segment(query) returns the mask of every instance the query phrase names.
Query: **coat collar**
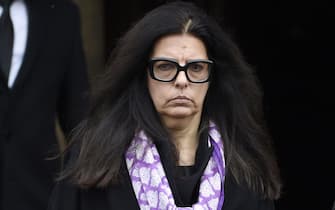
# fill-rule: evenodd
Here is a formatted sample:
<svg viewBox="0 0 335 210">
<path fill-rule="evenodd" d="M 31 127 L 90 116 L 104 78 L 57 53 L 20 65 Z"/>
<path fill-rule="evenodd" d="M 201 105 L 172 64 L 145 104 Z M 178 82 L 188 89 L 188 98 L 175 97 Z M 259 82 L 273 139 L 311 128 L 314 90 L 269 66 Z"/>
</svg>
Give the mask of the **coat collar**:
<svg viewBox="0 0 335 210">
<path fill-rule="evenodd" d="M 38 52 L 41 50 L 41 47 L 44 42 L 48 25 L 47 25 L 50 14 L 49 8 L 47 3 L 43 3 L 43 1 L 30 0 L 26 0 L 25 2 L 27 6 L 28 14 L 28 32 L 27 43 L 23 61 L 16 79 L 13 85 L 12 89 L 16 89 L 23 85 L 24 81 L 27 77 L 28 73 L 29 75 L 33 69 L 32 67 L 37 57 Z"/>
</svg>

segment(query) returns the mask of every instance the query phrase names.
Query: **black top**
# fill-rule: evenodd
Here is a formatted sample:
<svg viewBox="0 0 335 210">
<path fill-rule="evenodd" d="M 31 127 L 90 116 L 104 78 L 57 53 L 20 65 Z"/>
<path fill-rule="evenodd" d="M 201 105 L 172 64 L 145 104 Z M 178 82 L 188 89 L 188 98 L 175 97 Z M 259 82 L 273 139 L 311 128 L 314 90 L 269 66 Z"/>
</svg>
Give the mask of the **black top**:
<svg viewBox="0 0 335 210">
<path fill-rule="evenodd" d="M 49 210 L 89 210 L 93 209 L 98 210 L 128 210 L 139 209 L 136 197 L 134 193 L 125 161 L 124 160 L 122 167 L 121 177 L 123 177 L 120 184 L 111 186 L 105 189 L 93 189 L 83 190 L 65 182 L 58 183 L 55 188 L 51 200 Z M 177 206 L 182 207 L 190 206 L 197 201 L 201 176 L 207 164 L 213 149 L 207 147 L 207 139 L 202 139 L 199 143 L 196 155 L 196 160 L 194 166 L 177 166 L 171 157 L 172 152 L 167 144 L 162 143 L 156 144 L 160 155 L 165 172 Z M 231 176 L 228 170 L 225 180 L 225 187 L 224 191 L 225 195 L 224 205 L 222 210 L 274 210 L 273 201 L 260 199 L 260 197 L 243 186 L 238 185 Z"/>
<path fill-rule="evenodd" d="M 190 206 L 197 201 L 196 198 L 198 197 L 199 187 L 200 186 L 199 182 L 201 175 L 198 171 L 196 174 L 195 167 L 193 166 L 178 166 L 177 169 L 177 174 L 180 176 L 174 177 L 177 189 L 177 192 L 180 198 L 181 202 L 176 202 L 176 205 L 182 207 Z"/>
<path fill-rule="evenodd" d="M 157 146 L 157 148 L 160 154 L 161 160 L 173 194 L 175 202 L 178 207 L 183 207 L 192 206 L 195 202 L 196 204 L 199 193 L 200 180 L 203 173 L 211 156 L 213 148 L 209 148 L 207 139 L 207 135 L 201 138 L 196 152 L 196 157 L 195 164 L 191 166 L 176 166 L 176 162 L 172 159 L 170 154 L 172 154 L 169 145 L 164 145 L 163 146 L 164 142 Z"/>
</svg>

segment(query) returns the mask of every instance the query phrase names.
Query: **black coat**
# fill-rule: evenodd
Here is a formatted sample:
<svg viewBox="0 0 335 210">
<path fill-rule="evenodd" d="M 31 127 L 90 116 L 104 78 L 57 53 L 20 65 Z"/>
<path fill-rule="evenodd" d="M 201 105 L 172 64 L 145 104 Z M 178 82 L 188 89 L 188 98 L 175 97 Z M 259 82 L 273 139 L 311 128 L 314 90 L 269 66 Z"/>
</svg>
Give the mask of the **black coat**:
<svg viewBox="0 0 335 210">
<path fill-rule="evenodd" d="M 51 197 L 49 210 L 93 210 L 134 210 L 139 208 L 126 165 L 125 161 L 123 161 L 120 174 L 121 180 L 119 184 L 108 187 L 105 189 L 94 189 L 82 190 L 64 181 L 57 184 Z M 156 142 L 156 146 L 160 155 L 161 161 L 171 188 L 176 204 L 180 205 L 189 206 L 197 200 L 198 195 L 193 194 L 192 199 L 188 199 L 190 194 L 184 192 L 198 190 L 194 188 L 200 180 L 203 173 L 212 154 L 213 148 L 208 148 L 207 135 L 203 135 L 201 139 L 196 153 L 195 170 L 192 174 L 191 179 L 185 177 L 180 179 L 182 175 L 175 166 L 175 163 L 171 157 L 172 152 L 169 145 L 165 142 Z M 223 210 L 274 210 L 273 202 L 269 200 L 262 200 L 255 194 L 242 185 L 238 185 L 227 170 L 224 193 L 225 198 Z M 197 176 L 197 181 L 192 179 Z M 182 189 L 187 187 L 189 190 Z M 72 154 L 77 154 L 73 152 Z"/>
<path fill-rule="evenodd" d="M 53 156 L 59 151 L 55 131 L 55 117 L 57 116 L 66 135 L 82 118 L 87 102 L 84 95 L 88 88 L 88 81 L 83 52 L 81 44 L 79 11 L 75 5 L 66 0 L 26 0 L 29 18 L 28 39 L 24 59 L 20 71 L 12 88 L 8 89 L 3 76 L 0 72 L 0 181 L 1 210 L 46 210 L 49 196 L 52 189 L 54 177 L 60 168 L 60 160 L 45 160 L 49 157 Z"/>
<path fill-rule="evenodd" d="M 48 210 L 126 210 L 135 210 L 139 209 L 129 176 L 127 171 L 121 176 L 125 178 L 123 183 L 104 189 L 98 189 L 82 190 L 77 188 L 72 185 L 65 182 L 61 182 L 57 184 L 50 200 L 50 205 Z M 236 184 L 228 174 L 225 180 L 225 200 L 222 210 L 274 210 L 273 201 L 267 200 L 263 200 L 245 188 Z"/>
</svg>

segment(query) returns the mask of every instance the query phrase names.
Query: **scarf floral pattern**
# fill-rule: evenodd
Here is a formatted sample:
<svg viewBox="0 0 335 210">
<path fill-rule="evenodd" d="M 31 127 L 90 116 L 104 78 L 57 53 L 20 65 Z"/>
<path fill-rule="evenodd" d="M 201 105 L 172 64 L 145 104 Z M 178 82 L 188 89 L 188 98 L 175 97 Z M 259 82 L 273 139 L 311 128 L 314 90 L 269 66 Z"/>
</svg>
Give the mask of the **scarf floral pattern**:
<svg viewBox="0 0 335 210">
<path fill-rule="evenodd" d="M 143 131 L 138 132 L 135 136 L 125 155 L 127 167 L 138 203 L 141 210 L 196 210 L 213 210 L 222 209 L 224 198 L 224 189 L 225 167 L 223 144 L 221 136 L 215 124 L 211 122 L 209 128 L 209 134 L 208 141 L 209 145 L 213 146 L 213 150 L 212 155 L 205 169 L 200 181 L 199 196 L 197 202 L 190 207 L 176 207 L 172 192 L 170 187 L 155 144 L 147 137 Z"/>
</svg>

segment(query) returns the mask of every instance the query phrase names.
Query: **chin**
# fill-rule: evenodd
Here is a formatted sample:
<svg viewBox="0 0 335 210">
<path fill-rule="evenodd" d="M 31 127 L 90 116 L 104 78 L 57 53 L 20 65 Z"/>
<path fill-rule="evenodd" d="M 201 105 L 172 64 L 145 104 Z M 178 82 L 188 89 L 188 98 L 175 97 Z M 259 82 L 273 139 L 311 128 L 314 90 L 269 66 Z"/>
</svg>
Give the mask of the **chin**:
<svg viewBox="0 0 335 210">
<path fill-rule="evenodd" d="M 193 110 L 185 109 L 177 109 L 179 110 L 174 110 L 167 113 L 168 116 L 172 118 L 176 118 L 180 119 L 182 118 L 186 118 L 196 115 L 197 112 Z"/>
<path fill-rule="evenodd" d="M 200 113 L 196 110 L 192 109 L 175 109 L 173 110 L 166 110 L 166 112 L 161 112 L 160 115 L 162 120 L 166 127 L 170 128 L 171 129 L 177 129 L 184 128 L 191 125 L 194 120 L 195 119 L 199 117 L 197 114 Z"/>
</svg>

